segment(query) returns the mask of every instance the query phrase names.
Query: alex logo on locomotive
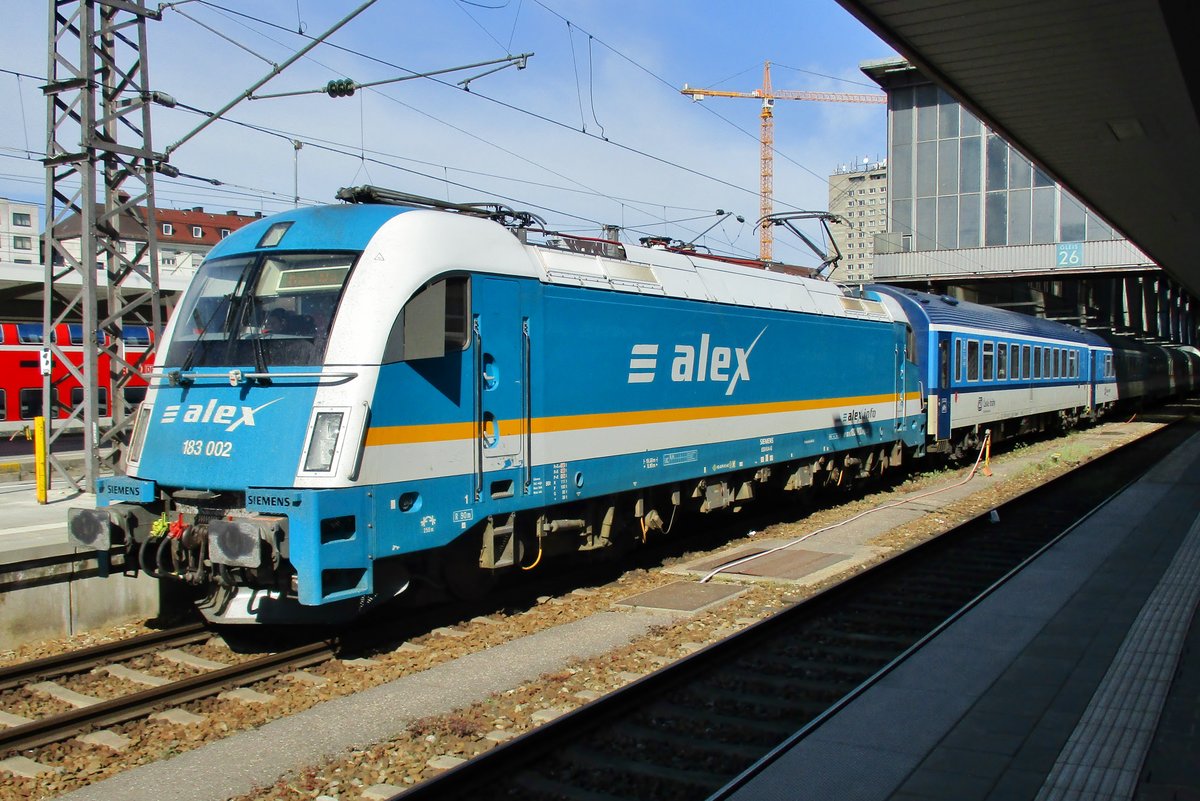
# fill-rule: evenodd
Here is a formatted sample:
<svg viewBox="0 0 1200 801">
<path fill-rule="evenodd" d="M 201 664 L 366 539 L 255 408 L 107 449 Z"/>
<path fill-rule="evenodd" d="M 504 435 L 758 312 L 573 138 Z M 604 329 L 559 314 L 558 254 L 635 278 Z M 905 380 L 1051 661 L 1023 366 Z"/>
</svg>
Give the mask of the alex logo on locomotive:
<svg viewBox="0 0 1200 801">
<path fill-rule="evenodd" d="M 749 357 L 765 331 L 765 326 L 747 348 L 713 345 L 710 333 L 701 333 L 698 346 L 690 344 L 675 344 L 673 351 L 674 357 L 671 363 L 670 376 L 672 382 L 727 382 L 726 396 L 732 395 L 739 381 L 750 381 Z M 652 383 L 657 375 L 659 344 L 641 343 L 632 346 L 627 383 Z"/>
<path fill-rule="evenodd" d="M 283 398 L 276 398 L 257 407 L 222 405 L 217 405 L 216 399 L 209 400 L 207 406 L 200 404 L 190 404 L 185 407 L 179 404 L 165 406 L 160 422 L 164 424 L 170 424 L 179 421 L 185 423 L 201 423 L 228 424 L 224 431 L 231 432 L 243 425 L 255 427 L 255 415 Z M 238 419 L 233 419 L 236 413 Z"/>
</svg>

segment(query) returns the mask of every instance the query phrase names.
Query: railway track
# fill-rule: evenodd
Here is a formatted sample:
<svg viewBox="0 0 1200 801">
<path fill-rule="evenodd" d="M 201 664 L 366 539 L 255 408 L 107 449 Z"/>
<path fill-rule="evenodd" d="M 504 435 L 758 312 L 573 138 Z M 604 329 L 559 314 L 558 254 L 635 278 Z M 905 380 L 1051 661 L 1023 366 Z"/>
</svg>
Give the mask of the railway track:
<svg viewBox="0 0 1200 801">
<path fill-rule="evenodd" d="M 603 800 L 708 798 L 788 738 L 808 732 L 1026 565 L 1091 512 L 1200 428 L 1188 420 L 1117 451 L 998 508 L 998 523 L 989 512 L 935 540 L 505 744 L 404 793 L 405 801 L 446 797 Z"/>
<path fill-rule="evenodd" d="M 112 664 L 164 648 L 172 648 L 203 641 L 212 636 L 203 623 L 195 622 L 65 653 L 0 668 L 0 691 L 46 679 L 81 672 L 105 665 Z"/>
<path fill-rule="evenodd" d="M 229 688 L 252 683 L 286 670 L 302 668 L 334 658 L 334 646 L 324 642 L 315 642 L 263 656 L 238 664 L 220 668 L 109 699 L 99 700 L 62 713 L 49 715 L 22 724 L 0 729 L 0 755 L 53 743 L 91 730 L 144 716 L 158 710 L 215 694 Z M 208 640 L 213 635 L 202 623 L 196 623 L 0 669 L 0 691 L 31 685 L 46 679 L 118 664 L 133 657 Z"/>
</svg>

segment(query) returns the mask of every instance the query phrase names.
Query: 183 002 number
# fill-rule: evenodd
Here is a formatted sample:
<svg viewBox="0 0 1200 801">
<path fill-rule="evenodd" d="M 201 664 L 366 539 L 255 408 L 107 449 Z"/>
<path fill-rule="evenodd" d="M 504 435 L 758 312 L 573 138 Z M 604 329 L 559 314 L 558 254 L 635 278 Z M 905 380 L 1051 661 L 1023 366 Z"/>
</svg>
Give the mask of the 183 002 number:
<svg viewBox="0 0 1200 801">
<path fill-rule="evenodd" d="M 228 441 L 190 439 L 183 441 L 182 448 L 183 455 L 190 456 L 201 456 L 228 457 L 232 454 L 233 443 Z"/>
</svg>

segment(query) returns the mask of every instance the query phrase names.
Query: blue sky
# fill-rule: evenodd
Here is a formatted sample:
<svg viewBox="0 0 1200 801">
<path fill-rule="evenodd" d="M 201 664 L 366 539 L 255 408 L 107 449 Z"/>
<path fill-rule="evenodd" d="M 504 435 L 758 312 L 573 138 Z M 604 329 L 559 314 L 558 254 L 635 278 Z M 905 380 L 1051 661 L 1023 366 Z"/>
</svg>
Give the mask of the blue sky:
<svg viewBox="0 0 1200 801">
<path fill-rule="evenodd" d="M 702 241 L 719 252 L 754 254 L 759 180 L 758 101 L 711 98 L 696 104 L 678 92 L 683 84 L 746 91 L 760 86 L 763 60 L 771 60 L 775 88 L 874 92 L 857 65 L 894 53 L 831 0 L 720 2 L 633 2 L 613 0 L 380 0 L 330 39 L 345 51 L 323 46 L 263 87 L 262 93 L 318 88 L 338 76 L 368 82 L 527 52 L 535 53 L 524 70 L 509 69 L 478 79 L 466 93 L 453 82 L 478 72 L 395 83 L 334 100 L 322 94 L 242 102 L 227 117 L 278 131 L 275 136 L 219 121 L 179 148 L 170 161 L 185 173 L 220 180 L 221 188 L 188 179 L 158 180 L 159 206 L 274 212 L 291 206 L 296 162 L 302 203 L 330 202 L 339 186 L 370 183 L 456 201 L 498 200 L 542 214 L 553 228 L 595 233 L 601 222 L 623 225 L 628 239 L 657 232 L 688 240 L 712 223 L 715 208 L 741 213 L 748 222 L 724 221 Z M 164 10 L 162 21 L 149 23 L 152 86 L 195 108 L 214 110 L 230 100 L 304 43 L 294 32 L 321 33 L 358 3 L 308 0 L 192 0 Z M 775 210 L 826 208 L 826 177 L 839 164 L 886 155 L 884 106 L 781 101 L 776 104 Z M 36 79 L 0 74 L 0 196 L 42 203 L 45 104 Z M 46 6 L 36 2 L 10 4 L 0 35 L 0 69 L 41 77 L 46 73 Z M 152 144 L 160 151 L 198 124 L 200 117 L 180 110 L 155 109 Z M 802 249 L 780 240 L 775 257 L 800 263 L 813 262 Z M 228 42 L 187 17 L 216 28 L 238 43 Z M 306 143 L 296 157 L 291 138 Z M 231 10 L 281 26 L 272 28 Z"/>
</svg>

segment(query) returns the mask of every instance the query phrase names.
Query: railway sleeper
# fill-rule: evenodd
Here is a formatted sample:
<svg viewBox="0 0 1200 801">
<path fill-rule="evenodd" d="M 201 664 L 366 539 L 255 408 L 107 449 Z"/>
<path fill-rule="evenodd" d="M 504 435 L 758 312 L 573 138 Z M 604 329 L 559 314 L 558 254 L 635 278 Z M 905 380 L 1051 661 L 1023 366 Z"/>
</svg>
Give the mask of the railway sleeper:
<svg viewBox="0 0 1200 801">
<path fill-rule="evenodd" d="M 581 787 L 574 781 L 569 782 L 559 781 L 551 777 L 528 770 L 517 772 L 512 781 L 523 792 L 521 797 L 530 801 L 538 801 L 538 799 L 553 799 L 557 801 L 625 801 L 630 797 Z"/>
<path fill-rule="evenodd" d="M 804 648 L 796 653 L 796 658 L 800 661 L 808 662 L 819 665 L 826 664 L 843 671 L 856 670 L 868 670 L 873 673 L 876 666 L 889 660 L 895 655 L 892 651 L 881 650 L 877 651 L 873 650 L 869 651 L 858 644 L 843 644 L 840 640 L 824 643 L 806 642 Z"/>
<path fill-rule="evenodd" d="M 817 695 L 835 700 L 846 692 L 848 686 L 854 686 L 854 682 L 845 677 L 832 676 L 830 671 L 825 671 L 825 676 L 782 676 L 775 674 L 753 673 L 740 678 L 737 683 L 743 689 L 752 690 L 754 697 L 776 697 L 786 699 L 797 698 L 801 700 Z"/>
<path fill-rule="evenodd" d="M 813 702 L 810 689 L 817 685 L 813 682 L 804 681 L 780 682 L 776 683 L 760 682 L 758 676 L 749 676 L 743 679 L 739 678 L 734 686 L 728 687 L 727 692 L 736 700 L 758 708 L 774 708 L 779 716 L 794 717 Z M 816 699 L 820 701 L 835 701 L 842 693 L 835 693 L 832 697 Z"/>
<path fill-rule="evenodd" d="M 680 703 L 690 699 L 684 698 L 679 700 L 659 700 L 644 714 L 652 714 L 657 719 L 672 719 L 690 724 L 693 730 L 710 725 L 715 725 L 758 733 L 765 738 L 771 739 L 785 737 L 795 730 L 789 722 L 778 720 L 774 717 L 758 717 L 750 719 L 738 714 L 731 714 L 725 711 L 725 705 L 717 706 L 718 700 L 711 698 L 694 698 L 695 703 Z"/>
<path fill-rule="evenodd" d="M 614 734 L 626 737 L 635 742 L 656 742 L 665 747 L 681 751 L 698 750 L 731 754 L 735 759 L 755 759 L 763 753 L 761 747 L 746 744 L 745 739 L 737 734 L 721 727 L 708 727 L 701 730 L 677 727 L 674 720 L 667 720 L 664 725 L 625 721 L 615 725 Z"/>
<path fill-rule="evenodd" d="M 732 744 L 712 736 L 713 730 L 686 732 L 677 732 L 669 728 L 622 722 L 605 731 L 604 746 L 605 750 L 624 750 L 621 743 L 634 746 L 657 764 L 686 768 L 688 764 L 701 763 L 708 767 L 733 762 L 720 767 L 733 770 L 736 766 L 761 754 L 761 749 Z"/>
<path fill-rule="evenodd" d="M 647 786 L 657 788 L 661 792 L 665 783 L 704 790 L 721 786 L 727 781 L 728 775 L 698 770 L 686 770 L 639 759 L 626 749 L 620 753 L 607 753 L 582 746 L 570 746 L 558 752 L 559 758 L 575 766 L 647 780 Z"/>
<path fill-rule="evenodd" d="M 754 657 L 754 668 L 758 674 L 783 677 L 784 682 L 791 677 L 806 679 L 819 675 L 857 683 L 873 674 L 873 670 L 862 666 L 831 663 L 818 658 L 810 659 L 796 659 L 783 654 L 759 654 Z"/>
<path fill-rule="evenodd" d="M 850 631 L 838 629 L 822 629 L 812 633 L 824 642 L 838 642 L 849 648 L 870 654 L 886 654 L 898 649 L 903 650 L 928 629 L 917 627 L 903 633 L 888 634 L 865 631 Z"/>
<path fill-rule="evenodd" d="M 910 606 L 901 606 L 897 604 L 867 603 L 855 604 L 855 610 L 864 612 L 872 615 L 878 620 L 904 620 L 911 621 L 917 625 L 933 627 L 945 619 L 945 615 L 923 603 L 915 603 Z"/>
</svg>

